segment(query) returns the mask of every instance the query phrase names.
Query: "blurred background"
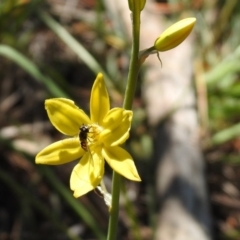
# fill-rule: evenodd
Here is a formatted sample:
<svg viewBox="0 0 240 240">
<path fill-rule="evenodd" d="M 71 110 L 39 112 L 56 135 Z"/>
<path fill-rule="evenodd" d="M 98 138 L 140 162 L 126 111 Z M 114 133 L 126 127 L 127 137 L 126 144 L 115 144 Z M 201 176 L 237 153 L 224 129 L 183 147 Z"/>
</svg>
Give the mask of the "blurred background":
<svg viewBox="0 0 240 240">
<path fill-rule="evenodd" d="M 240 238 L 240 103 L 240 46 L 239 24 L 240 18 L 240 2 L 236 0 L 225 1 L 221 0 L 180 0 L 158 1 L 148 0 L 142 16 L 141 48 L 151 47 L 158 36 L 166 27 L 185 17 L 197 17 L 197 23 L 190 37 L 182 44 L 172 51 L 160 54 L 163 66 L 155 56 L 150 56 L 141 70 L 133 107 L 134 115 L 130 138 L 125 146 L 133 156 L 142 179 L 141 184 L 124 180 L 119 223 L 119 239 L 155 239 L 159 240 L 196 239 L 236 240 Z M 89 113 L 89 101 L 92 84 L 98 72 L 103 72 L 111 99 L 112 107 L 121 106 L 128 72 L 131 44 L 131 21 L 127 1 L 120 2 L 103 0 L 0 0 L 0 240 L 16 239 L 106 239 L 108 219 L 108 210 L 101 196 L 93 191 L 78 199 L 74 199 L 69 188 L 69 177 L 76 162 L 58 166 L 41 166 L 34 164 L 35 155 L 47 145 L 64 137 L 50 123 L 44 108 L 44 100 L 53 97 L 64 97 L 73 99 L 79 107 Z M 105 180 L 110 190 L 111 187 L 111 171 L 107 165 Z"/>
</svg>

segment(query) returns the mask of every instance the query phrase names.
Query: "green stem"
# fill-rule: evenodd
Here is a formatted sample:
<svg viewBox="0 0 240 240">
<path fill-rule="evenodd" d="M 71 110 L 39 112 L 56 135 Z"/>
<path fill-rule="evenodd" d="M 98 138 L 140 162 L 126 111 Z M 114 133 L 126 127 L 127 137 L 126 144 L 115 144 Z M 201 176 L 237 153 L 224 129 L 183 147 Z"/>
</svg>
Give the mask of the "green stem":
<svg viewBox="0 0 240 240">
<path fill-rule="evenodd" d="M 131 56 L 129 71 L 128 79 L 125 94 L 123 106 L 126 110 L 131 110 L 135 93 L 138 75 L 140 65 L 138 56 L 139 52 L 139 47 L 140 25 L 140 5 L 139 0 L 133 0 L 132 19 L 132 28 L 133 42 Z M 112 240 L 116 239 L 117 233 L 118 220 L 119 208 L 119 201 L 121 185 L 121 176 L 117 173 L 113 171 L 112 190 L 112 207 L 110 212 L 110 216 L 108 230 L 108 235 L 107 240 Z"/>
<path fill-rule="evenodd" d="M 140 1 L 136 0 L 134 6 L 132 14 L 132 27 L 133 43 L 132 47 L 130 64 L 128 77 L 123 106 L 124 109 L 131 110 L 135 93 L 137 81 L 139 70 L 140 65 L 138 56 L 139 54 L 139 46 L 140 26 L 140 11 L 139 2 Z"/>
<path fill-rule="evenodd" d="M 112 190 L 112 207 L 110 210 L 110 215 L 108 229 L 108 233 L 107 240 L 112 240 L 116 239 L 117 233 L 118 220 L 119 208 L 119 202 L 121 183 L 121 176 L 117 173 L 113 171 Z"/>
</svg>

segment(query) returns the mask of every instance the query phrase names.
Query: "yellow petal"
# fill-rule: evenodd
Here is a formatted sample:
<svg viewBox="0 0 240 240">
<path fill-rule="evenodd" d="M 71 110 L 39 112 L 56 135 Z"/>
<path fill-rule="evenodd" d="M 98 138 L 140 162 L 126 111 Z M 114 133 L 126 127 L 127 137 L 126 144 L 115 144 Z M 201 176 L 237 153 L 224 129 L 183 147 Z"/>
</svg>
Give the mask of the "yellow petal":
<svg viewBox="0 0 240 240">
<path fill-rule="evenodd" d="M 129 132 L 131 125 L 132 118 L 133 114 L 132 111 L 126 110 L 122 108 L 112 108 L 105 117 L 103 121 L 102 126 L 104 130 L 101 132 L 100 137 L 101 141 L 106 145 L 112 146 L 116 146 L 121 144 L 125 142 L 129 136 Z"/>
<path fill-rule="evenodd" d="M 104 172 L 104 161 L 102 157 L 100 157 L 96 154 L 91 155 L 90 152 L 86 152 L 83 157 L 80 161 L 74 168 L 71 175 L 70 182 L 70 187 L 74 192 L 74 197 L 79 197 L 83 195 L 97 187 L 99 184 L 103 176 Z"/>
<path fill-rule="evenodd" d="M 45 101 L 45 107 L 47 111 L 48 116 L 51 122 L 54 126 L 57 129 L 62 133 L 66 135 L 72 136 L 76 136 L 79 132 L 79 127 L 83 124 L 89 124 L 90 120 L 88 116 L 80 109 L 75 105 L 73 101 L 68 99 L 62 98 L 52 98 L 54 99 L 49 99 Z"/>
<path fill-rule="evenodd" d="M 159 51 L 166 51 L 171 49 L 177 46 L 184 41 L 189 34 L 190 34 L 195 24 L 196 20 L 196 18 L 186 18 L 180 21 L 179 21 L 168 28 L 161 34 L 159 38 L 157 38 L 154 44 L 155 49 Z"/>
<path fill-rule="evenodd" d="M 85 151 L 80 147 L 79 139 L 77 138 L 69 138 L 54 143 L 48 146 L 38 153 L 34 161 L 38 164 L 42 164 L 57 165 L 62 164 L 78 159 L 83 155 Z"/>
<path fill-rule="evenodd" d="M 110 109 L 110 105 L 108 93 L 106 88 L 103 76 L 100 72 L 97 76 L 97 77 L 92 88 L 91 95 L 90 103 L 91 119 L 92 122 L 101 125 L 103 119 L 109 110 Z"/>
<path fill-rule="evenodd" d="M 125 177 L 131 180 L 136 181 L 141 181 L 140 177 L 139 176 L 133 160 L 131 156 L 128 152 L 123 149 L 119 147 L 111 147 L 107 148 L 104 148 L 102 151 L 103 156 L 113 170 Z"/>
</svg>

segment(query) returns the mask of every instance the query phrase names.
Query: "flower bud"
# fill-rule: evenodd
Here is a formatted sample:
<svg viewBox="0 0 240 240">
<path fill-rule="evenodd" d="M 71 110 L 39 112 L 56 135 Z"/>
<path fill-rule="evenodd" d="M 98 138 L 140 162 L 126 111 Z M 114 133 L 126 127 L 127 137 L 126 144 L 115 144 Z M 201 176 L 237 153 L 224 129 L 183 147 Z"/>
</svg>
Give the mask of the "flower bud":
<svg viewBox="0 0 240 240">
<path fill-rule="evenodd" d="M 129 8 L 132 12 L 133 10 L 133 6 L 135 2 L 135 1 L 139 1 L 140 9 L 140 11 L 142 11 L 145 5 L 146 1 L 147 0 L 128 0 Z"/>
<path fill-rule="evenodd" d="M 192 30 L 195 24 L 196 20 L 196 18 L 186 18 L 184 19 L 179 21 L 168 28 L 157 38 L 154 44 L 154 46 L 156 50 L 161 52 L 169 50 L 176 47 L 177 46 L 185 40 Z"/>
</svg>

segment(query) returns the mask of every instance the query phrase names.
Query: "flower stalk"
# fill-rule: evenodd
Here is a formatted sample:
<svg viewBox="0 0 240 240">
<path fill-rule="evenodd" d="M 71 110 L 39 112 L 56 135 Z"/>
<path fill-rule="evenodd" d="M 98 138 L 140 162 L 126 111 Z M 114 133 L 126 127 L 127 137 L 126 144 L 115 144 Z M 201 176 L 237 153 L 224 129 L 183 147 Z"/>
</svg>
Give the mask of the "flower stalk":
<svg viewBox="0 0 240 240">
<path fill-rule="evenodd" d="M 131 8 L 132 14 L 132 30 L 133 42 L 132 46 L 130 64 L 129 71 L 125 93 L 124 99 L 123 108 L 127 110 L 131 110 L 135 93 L 140 64 L 138 56 L 139 52 L 139 48 L 140 26 L 140 15 L 142 8 L 142 3 L 137 0 L 132 0 Z M 120 195 L 121 183 L 122 179 L 120 175 L 113 170 L 112 189 L 112 207 L 110 215 L 107 240 L 112 240 L 116 239 L 117 233 L 118 220 L 119 208 L 119 199 Z"/>
</svg>

